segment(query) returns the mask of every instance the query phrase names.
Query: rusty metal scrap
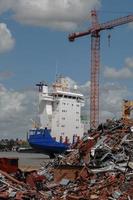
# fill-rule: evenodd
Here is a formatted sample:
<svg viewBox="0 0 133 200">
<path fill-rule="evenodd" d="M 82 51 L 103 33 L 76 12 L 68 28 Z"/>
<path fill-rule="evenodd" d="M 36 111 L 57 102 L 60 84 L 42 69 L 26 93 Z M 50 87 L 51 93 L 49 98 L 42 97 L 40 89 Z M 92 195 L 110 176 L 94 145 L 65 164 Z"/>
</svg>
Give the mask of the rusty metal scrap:
<svg viewBox="0 0 133 200">
<path fill-rule="evenodd" d="M 16 179 L 10 175 L 5 172 L 4 172 L 0 170 L 0 199 L 7 199 L 22 200 L 26 200 L 24 199 L 31 200 L 29 199 L 36 200 L 45 199 L 42 195 L 42 194 L 37 191 L 37 188 L 32 189 L 31 185 L 29 185 L 23 181 L 24 182 L 21 182 Z M 42 179 L 41 180 L 42 182 Z"/>
<path fill-rule="evenodd" d="M 66 164 L 66 168 L 73 166 L 84 166 L 79 173 L 77 178 L 69 183 L 64 189 L 61 196 L 65 199 L 89 199 L 93 199 L 104 200 L 108 199 L 117 200 L 115 199 L 122 200 L 133 199 L 133 191 L 132 187 L 133 177 L 133 133 L 130 125 L 126 123 L 125 125 L 122 120 L 114 121 L 109 120 L 104 124 L 100 125 L 96 131 L 90 131 L 89 135 L 84 136 L 82 140 L 80 141 L 73 147 L 76 149 L 66 156 L 58 160 L 58 164 L 60 167 Z M 54 197 L 55 200 L 58 197 Z M 65 193 L 65 197 L 63 196 Z M 62 188 L 62 186 L 59 187 Z"/>
<path fill-rule="evenodd" d="M 131 124 L 125 123 L 121 120 L 113 121 L 114 120 L 109 120 L 104 124 L 99 125 L 98 129 L 94 131 L 89 131 L 89 134 L 84 136 L 81 141 L 79 141 L 74 145 L 72 150 L 66 155 L 59 156 L 54 160 L 52 160 L 48 163 L 43 164 L 40 170 L 28 172 L 24 174 L 20 171 L 14 175 L 14 177 L 0 170 L 0 199 L 32 200 L 50 200 L 48 199 L 57 200 L 126 200 L 133 200 L 133 133 Z"/>
</svg>

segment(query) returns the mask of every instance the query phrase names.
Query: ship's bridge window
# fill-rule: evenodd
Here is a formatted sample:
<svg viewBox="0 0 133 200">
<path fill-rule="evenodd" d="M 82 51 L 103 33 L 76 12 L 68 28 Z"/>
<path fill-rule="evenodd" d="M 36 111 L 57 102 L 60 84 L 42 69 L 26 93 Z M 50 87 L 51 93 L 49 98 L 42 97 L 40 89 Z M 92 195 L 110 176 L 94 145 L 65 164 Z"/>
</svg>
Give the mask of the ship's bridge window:
<svg viewBox="0 0 133 200">
<path fill-rule="evenodd" d="M 63 95 L 62 94 L 58 94 L 58 97 L 63 97 Z"/>
<path fill-rule="evenodd" d="M 32 131 L 29 132 L 30 135 L 34 135 L 34 132 Z"/>
</svg>

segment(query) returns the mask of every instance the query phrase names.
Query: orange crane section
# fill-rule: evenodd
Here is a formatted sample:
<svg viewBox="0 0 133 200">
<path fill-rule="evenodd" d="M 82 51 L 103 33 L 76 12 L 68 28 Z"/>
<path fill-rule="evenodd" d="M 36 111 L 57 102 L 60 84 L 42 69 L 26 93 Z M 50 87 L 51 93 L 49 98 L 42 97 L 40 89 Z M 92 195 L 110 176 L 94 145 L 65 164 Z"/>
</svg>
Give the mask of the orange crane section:
<svg viewBox="0 0 133 200">
<path fill-rule="evenodd" d="M 123 100 L 123 109 L 122 118 L 125 120 L 130 120 L 130 114 L 133 109 L 133 101 L 125 100 Z"/>
<path fill-rule="evenodd" d="M 99 121 L 99 82 L 100 58 L 100 31 L 107 30 L 111 29 L 117 26 L 118 26 L 131 22 L 133 22 L 133 15 L 130 15 L 113 20 L 112 20 L 108 22 L 99 24 L 97 15 L 96 10 L 92 10 L 94 11 L 91 11 L 92 25 L 87 31 L 83 32 L 76 32 L 69 35 L 69 41 L 73 41 L 77 38 L 84 36 L 91 35 L 91 80 L 90 99 L 90 127 L 91 129 L 95 129 L 98 127 Z"/>
</svg>

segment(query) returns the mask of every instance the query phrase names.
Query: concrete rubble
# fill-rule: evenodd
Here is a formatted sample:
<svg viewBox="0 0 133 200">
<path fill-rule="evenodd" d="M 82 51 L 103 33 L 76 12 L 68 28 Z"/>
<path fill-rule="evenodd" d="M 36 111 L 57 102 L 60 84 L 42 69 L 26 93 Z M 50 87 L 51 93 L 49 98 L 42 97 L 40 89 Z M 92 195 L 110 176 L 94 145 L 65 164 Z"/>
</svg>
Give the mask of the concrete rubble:
<svg viewBox="0 0 133 200">
<path fill-rule="evenodd" d="M 69 153 L 65 155 L 61 155 L 47 163 L 42 163 L 42 167 L 37 171 L 34 170 L 30 172 L 23 172 L 19 170 L 16 173 L 8 175 L 6 172 L 0 171 L 0 199 L 31 200 L 50 200 L 48 199 L 57 200 L 129 200 L 133 200 L 133 131 L 132 124 L 119 120 L 115 121 L 109 120 L 104 124 L 100 124 L 97 130 L 92 130 L 82 138 L 82 140 L 73 145 L 73 147 Z"/>
</svg>

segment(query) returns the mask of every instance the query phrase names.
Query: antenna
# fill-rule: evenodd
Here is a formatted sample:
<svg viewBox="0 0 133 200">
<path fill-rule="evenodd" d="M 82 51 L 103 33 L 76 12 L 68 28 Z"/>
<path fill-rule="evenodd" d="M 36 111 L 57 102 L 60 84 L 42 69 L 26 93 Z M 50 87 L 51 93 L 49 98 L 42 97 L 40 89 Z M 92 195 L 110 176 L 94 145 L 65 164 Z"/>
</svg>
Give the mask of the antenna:
<svg viewBox="0 0 133 200">
<path fill-rule="evenodd" d="M 58 61 L 56 59 L 56 63 L 55 76 L 55 82 L 56 82 L 58 75 Z"/>
</svg>

